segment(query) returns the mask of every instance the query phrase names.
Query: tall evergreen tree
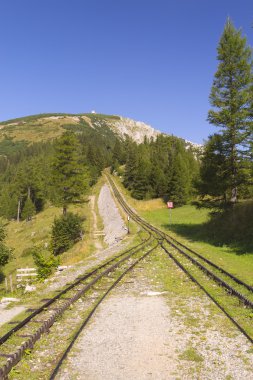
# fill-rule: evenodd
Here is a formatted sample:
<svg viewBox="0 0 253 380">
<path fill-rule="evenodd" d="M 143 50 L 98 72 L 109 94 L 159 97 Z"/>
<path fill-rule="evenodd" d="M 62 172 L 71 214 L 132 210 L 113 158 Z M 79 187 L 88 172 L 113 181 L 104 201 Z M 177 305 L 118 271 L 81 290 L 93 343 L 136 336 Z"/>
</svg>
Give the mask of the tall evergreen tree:
<svg viewBox="0 0 253 380">
<path fill-rule="evenodd" d="M 219 65 L 213 83 L 210 96 L 210 101 L 214 109 L 210 110 L 208 115 L 208 119 L 210 123 L 221 128 L 220 134 L 222 138 L 223 152 L 224 152 L 223 175 L 222 181 L 227 184 L 226 192 L 229 193 L 230 202 L 235 203 L 238 198 L 238 186 L 246 182 L 249 178 L 249 165 L 248 165 L 250 146 L 250 142 L 253 136 L 252 129 L 253 125 L 252 118 L 252 110 L 253 94 L 252 87 L 253 83 L 251 50 L 246 43 L 246 38 L 242 37 L 241 32 L 235 29 L 230 19 L 228 19 L 226 24 L 218 46 L 218 57 Z"/>
<path fill-rule="evenodd" d="M 0 222 L 0 267 L 5 265 L 9 260 L 11 252 L 11 251 L 4 243 L 4 241 L 6 234 L 3 226 Z"/>
<path fill-rule="evenodd" d="M 55 147 L 55 152 L 53 160 L 52 169 L 53 196 L 53 200 L 55 204 L 63 208 L 63 214 L 66 215 L 68 204 L 81 201 L 83 196 L 87 189 L 88 185 L 88 177 L 87 168 L 81 163 L 80 150 L 80 145 L 76 135 L 72 132 L 66 131 L 57 141 Z"/>
<path fill-rule="evenodd" d="M 229 180 L 224 172 L 224 162 L 226 158 L 225 156 L 223 144 L 223 138 L 219 134 L 215 134 L 210 136 L 205 146 L 200 169 L 200 177 L 197 183 L 197 188 L 201 196 L 205 196 L 206 194 L 211 195 L 214 199 L 222 197 L 223 200 L 226 204 L 226 191 L 228 187 L 228 180 Z"/>
<path fill-rule="evenodd" d="M 22 218 L 25 219 L 27 220 L 25 221 L 29 221 L 31 220 L 33 215 L 35 215 L 36 211 L 35 206 L 32 201 L 30 197 L 28 197 L 25 202 L 24 207 L 22 211 Z"/>
<path fill-rule="evenodd" d="M 189 195 L 190 185 L 190 181 L 189 170 L 187 170 L 187 166 L 185 161 L 180 153 L 178 153 L 173 163 L 171 179 L 169 183 L 168 192 L 169 199 L 173 201 L 176 206 L 181 206 L 187 202 Z"/>
<path fill-rule="evenodd" d="M 11 191 L 10 185 L 2 184 L 1 188 L 0 199 L 0 216 L 5 218 L 8 219 L 16 218 L 17 208 L 17 200 L 16 198 L 12 196 Z"/>
<path fill-rule="evenodd" d="M 138 166 L 138 147 L 136 143 L 132 141 L 131 142 L 129 139 L 127 148 L 128 148 L 125 168 L 124 179 L 124 186 L 130 190 L 134 189 L 133 188 L 133 185 L 137 174 Z"/>
</svg>

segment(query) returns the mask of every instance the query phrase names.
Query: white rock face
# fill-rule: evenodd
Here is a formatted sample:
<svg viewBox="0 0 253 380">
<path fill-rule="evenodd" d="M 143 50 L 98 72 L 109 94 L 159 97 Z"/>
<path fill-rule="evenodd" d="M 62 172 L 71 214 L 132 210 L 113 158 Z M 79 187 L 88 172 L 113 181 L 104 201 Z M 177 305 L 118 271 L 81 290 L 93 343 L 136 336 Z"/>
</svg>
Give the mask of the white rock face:
<svg viewBox="0 0 253 380">
<path fill-rule="evenodd" d="M 149 125 L 144 123 L 145 122 L 136 121 L 128 118 L 120 117 L 120 120 L 113 121 L 111 124 L 111 127 L 113 131 L 123 138 L 127 135 L 131 137 L 132 139 L 138 143 L 142 143 L 144 140 L 145 135 L 150 140 L 153 136 L 154 140 L 161 132 L 156 130 Z"/>
</svg>

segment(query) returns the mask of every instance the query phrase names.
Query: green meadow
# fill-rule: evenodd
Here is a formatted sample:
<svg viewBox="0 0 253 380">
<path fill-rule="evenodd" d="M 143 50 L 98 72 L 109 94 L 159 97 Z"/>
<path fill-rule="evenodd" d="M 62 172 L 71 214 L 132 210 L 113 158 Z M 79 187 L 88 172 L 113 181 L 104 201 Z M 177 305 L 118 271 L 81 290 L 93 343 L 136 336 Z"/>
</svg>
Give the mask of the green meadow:
<svg viewBox="0 0 253 380">
<path fill-rule="evenodd" d="M 194 206 L 190 205 L 186 205 L 179 208 L 168 210 L 164 204 L 164 208 L 144 210 L 140 211 L 141 216 L 151 223 L 165 231 L 172 236 L 196 251 L 206 257 L 235 275 L 253 285 L 253 250 L 249 249 L 244 251 L 237 246 L 221 244 L 213 244 L 213 240 L 218 237 L 214 237 L 210 225 L 209 209 L 198 209 Z"/>
</svg>

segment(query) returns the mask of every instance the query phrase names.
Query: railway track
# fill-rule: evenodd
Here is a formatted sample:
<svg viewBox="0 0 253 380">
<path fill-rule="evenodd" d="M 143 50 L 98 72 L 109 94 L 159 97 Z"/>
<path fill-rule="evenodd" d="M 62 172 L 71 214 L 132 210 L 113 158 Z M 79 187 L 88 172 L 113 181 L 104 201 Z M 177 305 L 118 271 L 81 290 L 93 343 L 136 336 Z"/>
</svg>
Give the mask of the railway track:
<svg viewBox="0 0 253 380">
<path fill-rule="evenodd" d="M 253 294 L 253 287 L 243 281 L 195 251 L 180 242 L 173 237 L 142 219 L 126 202 L 121 195 L 111 177 L 107 175 L 107 179 L 112 189 L 117 200 L 126 213 L 136 222 L 143 226 L 147 231 L 152 232 L 156 238 L 162 242 L 161 246 L 166 253 L 176 264 L 182 270 L 187 274 L 190 279 L 198 285 L 205 293 L 225 314 L 248 340 L 253 344 L 253 338 L 249 331 L 252 324 Z M 233 300 L 232 310 L 228 309 L 223 299 L 229 297 Z M 238 309 L 241 309 L 241 315 L 238 316 Z"/>
<path fill-rule="evenodd" d="M 51 327 L 64 313 L 68 309 L 79 299 L 86 296 L 92 299 L 91 311 L 86 319 L 85 325 L 97 307 L 111 290 L 113 289 L 122 278 L 157 247 L 157 243 L 149 232 L 146 239 L 137 245 L 117 255 L 91 271 L 78 278 L 72 283 L 68 285 L 55 296 L 50 299 L 43 300 L 43 305 L 35 310 L 30 311 L 30 315 L 18 323 L 3 336 L 0 339 L 0 379 L 7 379 L 10 372 L 17 364 L 25 353 L 32 349 L 35 343 L 40 339 L 42 335 L 48 332 Z M 89 294 L 93 289 L 95 296 L 91 298 Z M 98 287 L 102 289 L 102 294 L 97 291 Z"/>
<path fill-rule="evenodd" d="M 227 309 L 223 302 L 224 294 L 232 299 L 241 310 L 252 311 L 253 305 L 253 288 L 203 256 L 183 244 L 168 234 L 155 227 L 141 218 L 125 201 L 110 176 L 106 177 L 118 202 L 123 209 L 147 234 L 146 239 L 139 244 L 121 253 L 80 277 L 74 282 L 66 287 L 54 297 L 44 302 L 42 306 L 31 312 L 29 316 L 18 323 L 6 334 L 0 338 L 0 379 L 7 379 L 9 372 L 20 360 L 27 349 L 31 349 L 43 334 L 47 332 L 57 319 L 72 305 L 80 298 L 92 299 L 91 303 L 86 307 L 88 311 L 84 319 L 76 326 L 69 343 L 65 348 L 64 352 L 53 363 L 54 369 L 49 379 L 54 379 L 64 360 L 71 349 L 75 341 L 92 316 L 99 305 L 121 280 L 128 273 L 142 260 L 149 255 L 159 246 L 191 280 L 201 288 L 204 292 L 223 312 L 246 337 L 253 344 L 253 338 L 247 331 L 247 327 Z M 15 340 L 15 348 L 12 347 Z"/>
</svg>

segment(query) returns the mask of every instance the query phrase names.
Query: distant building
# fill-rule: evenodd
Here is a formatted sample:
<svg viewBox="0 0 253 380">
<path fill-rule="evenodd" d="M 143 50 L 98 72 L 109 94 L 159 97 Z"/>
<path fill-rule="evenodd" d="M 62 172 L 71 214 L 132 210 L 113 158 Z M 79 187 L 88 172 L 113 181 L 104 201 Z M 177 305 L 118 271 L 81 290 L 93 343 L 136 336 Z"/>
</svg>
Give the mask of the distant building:
<svg viewBox="0 0 253 380">
<path fill-rule="evenodd" d="M 94 110 L 91 111 L 92 114 L 96 114 L 96 111 Z"/>
</svg>

